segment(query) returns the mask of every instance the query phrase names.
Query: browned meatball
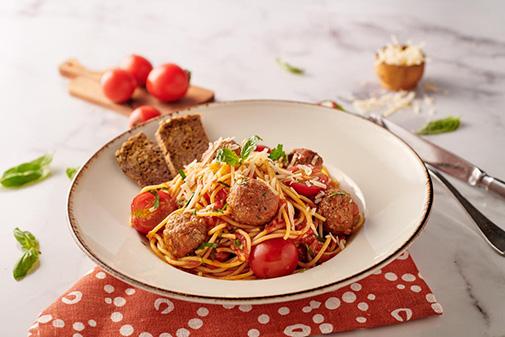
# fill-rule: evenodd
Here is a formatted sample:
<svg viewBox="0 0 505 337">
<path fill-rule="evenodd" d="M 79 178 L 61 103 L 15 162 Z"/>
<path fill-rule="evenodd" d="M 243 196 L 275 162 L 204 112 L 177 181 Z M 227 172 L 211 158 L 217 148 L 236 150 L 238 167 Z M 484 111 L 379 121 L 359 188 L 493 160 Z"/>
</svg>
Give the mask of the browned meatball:
<svg viewBox="0 0 505 337">
<path fill-rule="evenodd" d="M 190 213 L 172 213 L 169 217 L 163 233 L 164 240 L 167 248 L 171 254 L 178 258 L 185 256 L 193 251 L 205 241 L 207 236 L 207 228 L 205 220 Z"/>
<path fill-rule="evenodd" d="M 324 225 L 325 230 L 335 235 L 343 234 L 348 235 L 352 233 L 359 221 L 359 208 L 348 193 L 338 190 L 328 190 L 318 206 L 318 213 L 326 218 Z"/>
<path fill-rule="evenodd" d="M 315 152 L 309 149 L 303 148 L 297 148 L 292 150 L 288 157 L 289 161 L 292 165 L 299 165 L 297 164 L 306 165 L 311 165 L 314 167 L 321 168 L 323 164 L 323 160 L 321 156 L 320 156 Z"/>
<path fill-rule="evenodd" d="M 246 178 L 242 178 L 233 185 L 227 198 L 227 202 L 231 209 L 231 214 L 233 218 L 240 223 L 251 225 L 261 225 L 269 222 L 273 219 L 277 212 L 279 204 L 279 198 L 265 183 L 259 180 Z"/>
<path fill-rule="evenodd" d="M 241 148 L 239 144 L 232 139 L 230 138 L 226 138 L 224 139 L 220 139 L 211 144 L 210 145 L 208 149 L 203 153 L 202 157 L 202 161 L 205 162 L 209 162 L 216 158 L 217 153 L 219 149 L 223 148 L 227 148 L 232 150 L 233 151 L 238 155 L 240 155 Z"/>
</svg>

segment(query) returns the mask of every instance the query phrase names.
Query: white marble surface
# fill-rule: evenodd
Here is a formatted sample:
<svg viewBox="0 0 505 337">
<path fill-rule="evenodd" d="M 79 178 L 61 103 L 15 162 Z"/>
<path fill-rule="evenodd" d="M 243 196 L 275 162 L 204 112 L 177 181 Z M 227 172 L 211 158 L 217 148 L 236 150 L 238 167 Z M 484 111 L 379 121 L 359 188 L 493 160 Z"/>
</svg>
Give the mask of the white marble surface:
<svg viewBox="0 0 505 337">
<path fill-rule="evenodd" d="M 54 152 L 54 175 L 40 184 L 16 191 L 0 191 L 0 316 L 2 336 L 22 336 L 37 314 L 92 266 L 70 237 L 65 214 L 65 196 L 70 183 L 64 173 L 66 166 L 78 166 L 103 143 L 126 128 L 127 118 L 69 97 L 66 92 L 66 84 L 56 71 L 58 63 L 74 55 L 88 65 L 97 68 L 114 65 L 131 52 L 143 53 L 157 63 L 168 60 L 180 63 L 192 70 L 194 83 L 215 89 L 217 99 L 276 98 L 315 101 L 362 92 L 375 81 L 371 54 L 394 34 L 400 38 L 426 42 L 426 51 L 430 58 L 425 77 L 447 92 L 436 95 L 437 116 L 456 114 L 462 117 L 463 127 L 455 133 L 432 137 L 433 141 L 473 161 L 493 174 L 505 178 L 505 46 L 504 3 L 499 1 L 381 1 L 314 1 L 310 2 L 278 1 L 151 2 L 137 5 L 135 1 L 90 1 L 10 0 L 0 2 L 0 39 L 3 48 L 0 54 L 0 90 L 3 94 L 0 130 L 0 171 L 46 152 Z M 473 224 L 454 200 L 436 183 L 436 198 L 428 228 L 410 249 L 420 269 L 445 309 L 444 316 L 391 327 L 353 332 L 348 336 L 503 336 L 505 332 L 505 259 L 494 253 L 479 236 Z M 40 239 L 43 253 L 41 267 L 20 283 L 12 279 L 11 270 L 20 254 L 11 233 L 15 225 L 30 230 Z M 458 187 L 497 223 L 505 227 L 505 202 L 458 183 Z M 405 110 L 392 118 L 410 128 L 421 125 L 429 116 Z M 307 70 L 307 76 L 296 77 L 279 69 L 274 60 L 278 55 Z"/>
</svg>

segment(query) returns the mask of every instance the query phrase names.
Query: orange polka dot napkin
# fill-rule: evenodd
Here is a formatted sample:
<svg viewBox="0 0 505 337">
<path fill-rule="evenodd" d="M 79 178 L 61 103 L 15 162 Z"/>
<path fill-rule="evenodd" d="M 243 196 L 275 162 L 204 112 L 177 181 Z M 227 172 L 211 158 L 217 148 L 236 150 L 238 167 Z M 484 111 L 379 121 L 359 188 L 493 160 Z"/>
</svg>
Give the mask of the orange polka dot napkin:
<svg viewBox="0 0 505 337">
<path fill-rule="evenodd" d="M 283 336 L 298 337 L 326 334 L 362 328 L 369 328 L 400 323 L 441 314 L 442 309 L 407 252 L 387 266 L 366 278 L 341 289 L 310 298 L 282 303 L 261 305 L 214 305 L 193 303 L 167 298 L 135 288 L 107 274 L 98 267 L 85 276 L 40 314 L 33 326 L 29 330 L 29 337 L 58 337 L 62 336 L 83 337 L 133 336 L 137 337 L 207 337 L 211 336 L 234 337 L 279 337 Z"/>
</svg>

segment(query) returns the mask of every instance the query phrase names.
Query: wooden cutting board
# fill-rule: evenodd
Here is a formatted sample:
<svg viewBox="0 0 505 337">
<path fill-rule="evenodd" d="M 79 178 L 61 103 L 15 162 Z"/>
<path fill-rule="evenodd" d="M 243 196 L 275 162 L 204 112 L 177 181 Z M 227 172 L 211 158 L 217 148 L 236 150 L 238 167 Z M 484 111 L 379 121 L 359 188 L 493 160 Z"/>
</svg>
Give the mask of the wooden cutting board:
<svg viewBox="0 0 505 337">
<path fill-rule="evenodd" d="M 162 103 L 152 96 L 143 88 L 137 88 L 132 98 L 129 102 L 121 104 L 117 104 L 106 98 L 102 92 L 99 80 L 104 71 L 94 71 L 86 68 L 76 59 L 68 59 L 59 66 L 59 71 L 61 75 L 69 79 L 68 89 L 71 95 L 87 101 L 107 108 L 125 115 L 129 115 L 132 110 L 141 105 L 150 105 L 156 107 L 163 114 L 168 114 L 194 105 L 214 101 L 214 92 L 205 88 L 194 86 L 190 86 L 189 90 L 184 98 L 176 102 L 170 103 Z"/>
</svg>

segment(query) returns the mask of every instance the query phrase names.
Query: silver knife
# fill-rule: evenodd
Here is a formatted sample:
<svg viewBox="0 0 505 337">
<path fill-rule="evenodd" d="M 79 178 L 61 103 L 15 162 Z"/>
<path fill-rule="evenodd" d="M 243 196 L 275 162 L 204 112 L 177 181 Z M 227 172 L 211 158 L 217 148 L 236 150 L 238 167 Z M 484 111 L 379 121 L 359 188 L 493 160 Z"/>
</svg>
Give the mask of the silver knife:
<svg viewBox="0 0 505 337">
<path fill-rule="evenodd" d="M 440 170 L 472 186 L 481 188 L 487 191 L 492 191 L 505 199 L 505 182 L 497 178 L 491 176 L 477 166 L 458 156 L 446 150 L 441 147 L 419 137 L 411 133 L 397 125 L 378 115 L 372 114 L 368 119 L 390 131 L 402 139 L 416 151 L 423 161 L 430 164 Z"/>
</svg>

